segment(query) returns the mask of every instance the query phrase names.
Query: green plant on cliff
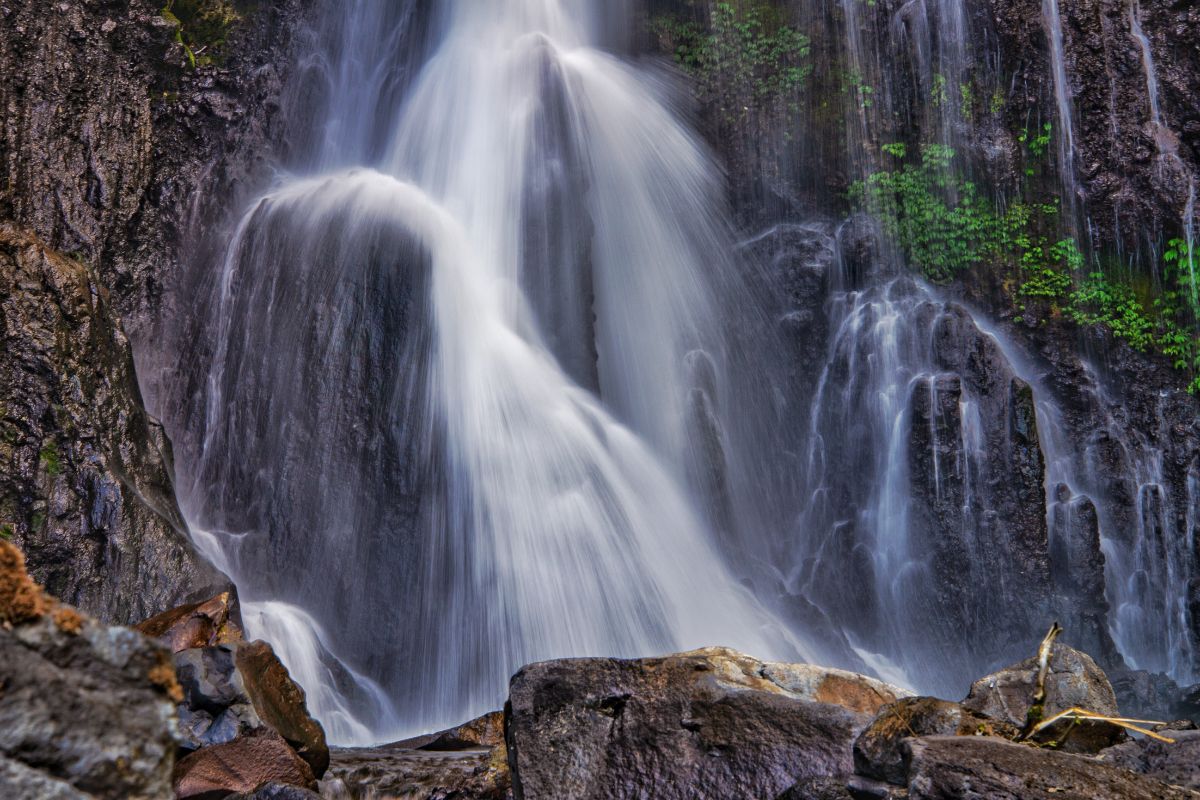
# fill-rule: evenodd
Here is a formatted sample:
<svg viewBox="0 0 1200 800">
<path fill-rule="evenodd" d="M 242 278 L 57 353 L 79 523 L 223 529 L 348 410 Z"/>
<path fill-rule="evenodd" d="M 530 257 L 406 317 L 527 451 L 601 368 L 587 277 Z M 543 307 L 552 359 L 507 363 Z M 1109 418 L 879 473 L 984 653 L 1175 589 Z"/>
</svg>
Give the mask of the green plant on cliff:
<svg viewBox="0 0 1200 800">
<path fill-rule="evenodd" d="M 1076 270 L 1083 261 L 1072 241 L 1051 241 L 1042 231 L 1044 218 L 1057 218 L 1058 205 L 1013 203 L 1002 211 L 979 193 L 974 183 L 961 177 L 954 168 L 955 151 L 949 147 L 937 144 L 921 146 L 919 159 L 909 158 L 908 148 L 899 142 L 883 146 L 883 152 L 899 162 L 894 169 L 878 171 L 852 187 L 851 195 L 856 204 L 873 214 L 915 267 L 933 282 L 944 283 L 953 279 L 959 271 L 988 262 L 1012 260 L 1046 292 L 1059 272 Z"/>
<path fill-rule="evenodd" d="M 240 19 L 238 11 L 230 0 L 167 0 L 160 14 L 176 27 L 176 39 L 183 47 L 192 67 L 216 63 L 224 56 L 224 49 L 229 32 Z"/>
<path fill-rule="evenodd" d="M 651 30 L 674 56 L 677 63 L 695 79 L 702 100 L 713 102 L 726 120 L 731 122 L 756 109 L 771 108 L 783 103 L 793 105 L 794 92 L 802 87 L 812 69 L 808 61 L 810 43 L 806 36 L 786 24 L 783 13 L 768 3 L 735 3 L 721 2 L 714 7 L 705 26 L 670 15 L 661 16 L 651 21 Z"/>
<path fill-rule="evenodd" d="M 851 195 L 857 205 L 875 216 L 912 265 L 935 283 L 952 281 L 960 271 L 986 265 L 1016 272 L 1012 301 L 1023 316 L 1031 303 L 1082 325 L 1102 325 L 1136 350 L 1166 356 L 1176 368 L 1188 374 L 1189 392 L 1200 392 L 1200 290 L 1196 255 L 1185 240 L 1172 239 L 1164 252 L 1161 286 L 1156 292 L 1138 291 L 1129 281 L 1098 270 L 1087 271 L 1085 258 L 1074 238 L 1055 238 L 1061 210 L 1057 201 L 1042 203 L 1013 202 L 1001 209 L 984 197 L 954 168 L 955 151 L 939 144 L 922 146 L 919 159 L 910 158 L 909 148 L 901 142 L 884 145 L 881 150 L 897 162 L 893 169 L 876 172 L 852 188 Z M 1035 137 L 1025 139 L 1032 154 L 1044 155 L 1052 129 L 1046 124 Z"/>
</svg>

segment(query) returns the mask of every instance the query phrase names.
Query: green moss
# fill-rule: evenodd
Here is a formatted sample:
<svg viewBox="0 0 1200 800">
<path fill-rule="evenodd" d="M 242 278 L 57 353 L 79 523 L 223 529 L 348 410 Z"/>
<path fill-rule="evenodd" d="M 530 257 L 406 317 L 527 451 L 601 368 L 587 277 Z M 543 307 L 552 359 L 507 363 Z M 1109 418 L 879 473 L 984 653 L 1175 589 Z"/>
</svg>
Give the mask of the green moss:
<svg viewBox="0 0 1200 800">
<path fill-rule="evenodd" d="M 0 539 L 11 541 L 15 535 L 15 530 L 11 524 L 5 524 L 0 527 Z"/>
<path fill-rule="evenodd" d="M 58 476 L 61 472 L 61 468 L 60 459 L 57 446 L 52 440 L 44 445 L 39 455 L 40 462 L 50 476 Z"/>
<path fill-rule="evenodd" d="M 218 63 L 224 58 L 227 38 L 232 28 L 242 17 L 231 0 L 167 0 L 161 12 L 162 17 L 176 27 L 176 40 L 183 46 L 192 67 Z"/>
<path fill-rule="evenodd" d="M 788 103 L 795 91 L 802 87 L 811 72 L 809 38 L 786 24 L 782 11 L 767 3 L 721 3 L 712 8 L 706 27 L 673 15 L 664 15 L 651 20 L 651 30 L 680 66 L 695 79 L 702 99 L 715 104 L 725 120 L 732 122 L 755 108 L 769 108 Z"/>
</svg>

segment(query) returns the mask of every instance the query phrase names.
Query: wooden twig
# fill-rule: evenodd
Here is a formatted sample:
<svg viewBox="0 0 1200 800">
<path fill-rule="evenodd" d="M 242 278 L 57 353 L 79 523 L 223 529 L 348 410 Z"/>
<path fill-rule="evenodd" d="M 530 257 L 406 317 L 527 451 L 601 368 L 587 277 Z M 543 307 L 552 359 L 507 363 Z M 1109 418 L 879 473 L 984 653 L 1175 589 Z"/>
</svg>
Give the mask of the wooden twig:
<svg viewBox="0 0 1200 800">
<path fill-rule="evenodd" d="M 1055 621 L 1040 645 L 1038 654 L 1039 666 L 1036 688 L 1032 704 L 1027 715 L 1026 723 L 1015 741 L 1021 741 L 1030 737 L 1043 718 L 1046 698 L 1045 682 L 1048 674 L 1054 641 L 1062 633 L 1063 628 Z"/>
</svg>

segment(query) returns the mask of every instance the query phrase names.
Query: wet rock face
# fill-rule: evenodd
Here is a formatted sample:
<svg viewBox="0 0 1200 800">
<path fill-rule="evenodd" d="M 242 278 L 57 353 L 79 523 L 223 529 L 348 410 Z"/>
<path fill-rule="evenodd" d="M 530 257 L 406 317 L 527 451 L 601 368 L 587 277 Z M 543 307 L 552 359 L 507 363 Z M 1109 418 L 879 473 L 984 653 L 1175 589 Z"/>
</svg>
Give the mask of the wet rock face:
<svg viewBox="0 0 1200 800">
<path fill-rule="evenodd" d="M 169 444 L 160 426 L 144 412 L 127 340 L 122 333 L 107 294 L 84 265 L 53 250 L 28 231 L 0 223 L 0 316 L 3 320 L 0 366 L 0 525 L 26 552 L 31 573 L 54 595 L 107 621 L 128 622 L 155 614 L 201 593 L 212 594 L 226 581 L 196 554 L 189 542 L 173 494 Z"/>
<path fill-rule="evenodd" d="M 849 775 L 853 770 L 850 744 L 877 708 L 902 694 L 901 690 L 861 676 L 804 665 L 768 665 L 729 650 L 716 648 L 664 658 L 635 661 L 584 659 L 534 664 L 519 671 L 512 681 L 506 720 L 509 765 L 514 775 L 514 796 L 528 800 L 569 796 L 581 798 L 682 798 L 775 797 L 806 777 Z"/>
<path fill-rule="evenodd" d="M 22 554 L 11 544 L 0 541 L 0 736 L 0 796 L 17 800 L 89 797 L 149 800 L 170 796 L 170 778 L 176 748 L 174 706 L 180 695 L 166 649 L 130 629 L 105 626 L 42 594 L 24 572 Z"/>
<path fill-rule="evenodd" d="M 52 247 L 78 257 L 94 268 L 135 339 L 148 328 L 185 245 L 184 232 L 196 214 L 208 218 L 259 171 L 275 135 L 273 128 L 284 71 L 290 62 L 290 40 L 308 0 L 248 5 L 241 24 L 231 30 L 223 65 L 190 69 L 172 25 L 161 17 L 161 3 L 144 0 L 106 0 L 57 3 L 51 13 L 43 2 L 16 0 L 0 8 L 5 33 L 0 36 L 0 103 L 5 109 L 0 148 L 0 219 L 11 218 L 34 231 Z"/>
</svg>

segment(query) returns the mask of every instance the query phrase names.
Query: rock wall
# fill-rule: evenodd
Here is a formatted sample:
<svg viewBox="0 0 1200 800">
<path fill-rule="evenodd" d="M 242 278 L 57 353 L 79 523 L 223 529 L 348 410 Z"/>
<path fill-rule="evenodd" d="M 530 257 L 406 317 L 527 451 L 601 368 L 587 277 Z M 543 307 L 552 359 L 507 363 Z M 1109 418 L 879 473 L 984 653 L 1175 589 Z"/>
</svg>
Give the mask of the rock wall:
<svg viewBox="0 0 1200 800">
<path fill-rule="evenodd" d="M 174 495 L 170 445 L 161 427 L 146 412 L 126 330 L 135 340 L 152 341 L 166 288 L 173 281 L 179 264 L 197 246 L 201 221 L 218 220 L 228 200 L 261 184 L 271 142 L 282 138 L 274 126 L 292 36 L 306 8 L 304 0 L 235 4 L 239 17 L 214 63 L 193 68 L 160 4 L 143 0 L 68 0 L 51 6 L 31 0 L 0 1 L 0 281 L 4 349 L 0 357 L 4 472 L 0 482 L 0 525 L 28 552 L 30 570 L 52 593 L 105 620 L 131 622 L 219 588 L 225 580 L 192 550 Z"/>
</svg>

